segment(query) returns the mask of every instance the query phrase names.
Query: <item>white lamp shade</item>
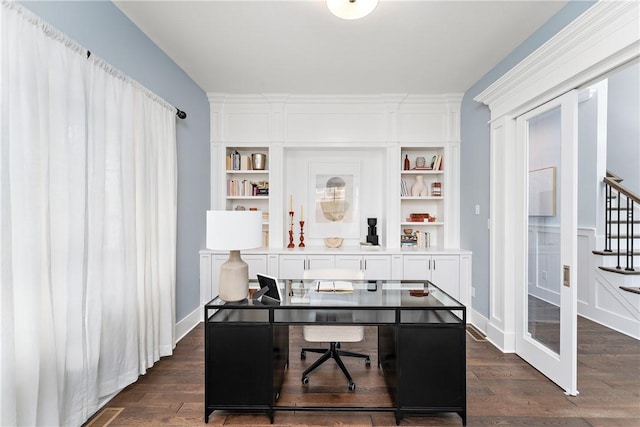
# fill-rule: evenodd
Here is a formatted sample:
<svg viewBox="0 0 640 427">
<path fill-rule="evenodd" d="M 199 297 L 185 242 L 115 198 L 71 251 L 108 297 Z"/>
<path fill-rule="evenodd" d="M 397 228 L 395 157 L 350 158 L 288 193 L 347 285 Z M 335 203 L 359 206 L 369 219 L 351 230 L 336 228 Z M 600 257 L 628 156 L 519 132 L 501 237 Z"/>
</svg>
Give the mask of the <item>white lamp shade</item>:
<svg viewBox="0 0 640 427">
<path fill-rule="evenodd" d="M 257 248 L 262 246 L 262 213 L 259 211 L 207 211 L 206 238 L 206 248 L 214 250 L 241 250 Z"/>
<path fill-rule="evenodd" d="M 369 14 L 377 7 L 379 0 L 326 0 L 327 8 L 337 17 L 347 20 L 359 19 Z"/>
</svg>

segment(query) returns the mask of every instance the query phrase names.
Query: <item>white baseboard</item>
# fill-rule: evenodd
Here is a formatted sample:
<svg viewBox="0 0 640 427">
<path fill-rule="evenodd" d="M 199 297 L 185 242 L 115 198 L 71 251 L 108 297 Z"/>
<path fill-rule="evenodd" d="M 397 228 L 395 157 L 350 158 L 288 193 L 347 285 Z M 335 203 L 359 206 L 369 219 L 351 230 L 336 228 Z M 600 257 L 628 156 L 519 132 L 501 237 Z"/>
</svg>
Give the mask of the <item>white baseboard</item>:
<svg viewBox="0 0 640 427">
<path fill-rule="evenodd" d="M 494 324 L 489 321 L 487 324 L 487 331 L 486 333 L 488 341 L 490 342 L 500 350 L 504 353 L 515 353 L 515 333 L 507 333 L 495 324 Z"/>
<path fill-rule="evenodd" d="M 468 323 L 470 323 L 480 331 L 487 336 L 487 326 L 489 319 L 488 319 L 474 309 L 470 309 L 468 313 Z"/>
<path fill-rule="evenodd" d="M 175 328 L 176 343 L 180 341 L 185 336 L 196 326 L 203 321 L 203 307 L 201 306 L 189 314 L 184 318 L 176 323 Z"/>
</svg>

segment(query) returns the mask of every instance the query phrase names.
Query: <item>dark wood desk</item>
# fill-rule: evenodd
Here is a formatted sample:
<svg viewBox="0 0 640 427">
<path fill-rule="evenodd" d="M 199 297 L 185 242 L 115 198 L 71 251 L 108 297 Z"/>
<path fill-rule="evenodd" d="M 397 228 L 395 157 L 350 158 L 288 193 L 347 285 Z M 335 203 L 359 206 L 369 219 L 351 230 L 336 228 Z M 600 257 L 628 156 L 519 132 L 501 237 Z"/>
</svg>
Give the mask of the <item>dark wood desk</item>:
<svg viewBox="0 0 640 427">
<path fill-rule="evenodd" d="M 456 412 L 462 417 L 462 424 L 466 426 L 466 308 L 428 281 L 376 282 L 354 282 L 354 292 L 344 294 L 315 292 L 313 281 L 282 280 L 284 300 L 278 305 L 249 300 L 228 304 L 216 298 L 205 306 L 205 423 L 214 410 L 265 412 L 273 424 L 275 411 L 310 410 L 393 411 L 398 424 L 405 414 Z M 289 325 L 373 325 L 378 327 L 378 359 L 394 406 L 371 407 L 283 406 L 277 404 L 289 357 Z M 421 289 L 428 289 L 428 296 L 419 295 Z M 340 315 L 349 312 L 351 316 Z"/>
</svg>

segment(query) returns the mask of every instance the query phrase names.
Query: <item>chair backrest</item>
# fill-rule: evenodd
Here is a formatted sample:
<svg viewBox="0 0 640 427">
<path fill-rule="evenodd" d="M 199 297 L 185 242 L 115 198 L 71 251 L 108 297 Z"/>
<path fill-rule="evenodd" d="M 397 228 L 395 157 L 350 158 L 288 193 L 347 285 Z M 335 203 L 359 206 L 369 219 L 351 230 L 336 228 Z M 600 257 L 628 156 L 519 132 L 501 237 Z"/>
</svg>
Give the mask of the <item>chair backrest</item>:
<svg viewBox="0 0 640 427">
<path fill-rule="evenodd" d="M 337 268 L 325 268 L 327 269 L 304 270 L 303 275 L 303 279 L 323 279 L 346 280 L 364 280 L 364 271 L 351 269 Z"/>
<path fill-rule="evenodd" d="M 309 325 L 303 326 L 303 336 L 306 341 L 313 342 L 361 342 L 364 338 L 364 326 L 356 326 Z M 327 269 L 304 270 L 302 279 L 311 280 L 364 280 L 364 271 L 358 270 L 335 268 L 329 268 Z"/>
</svg>

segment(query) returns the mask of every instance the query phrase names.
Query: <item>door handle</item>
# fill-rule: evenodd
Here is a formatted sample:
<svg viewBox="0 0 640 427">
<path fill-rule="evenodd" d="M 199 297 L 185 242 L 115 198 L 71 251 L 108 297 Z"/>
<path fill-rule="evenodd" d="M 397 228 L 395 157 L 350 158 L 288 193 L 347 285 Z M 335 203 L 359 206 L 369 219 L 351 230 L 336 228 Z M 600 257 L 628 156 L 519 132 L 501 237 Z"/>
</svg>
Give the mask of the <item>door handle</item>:
<svg viewBox="0 0 640 427">
<path fill-rule="evenodd" d="M 566 265 L 563 265 L 563 285 L 566 287 L 570 287 L 570 266 Z"/>
</svg>

